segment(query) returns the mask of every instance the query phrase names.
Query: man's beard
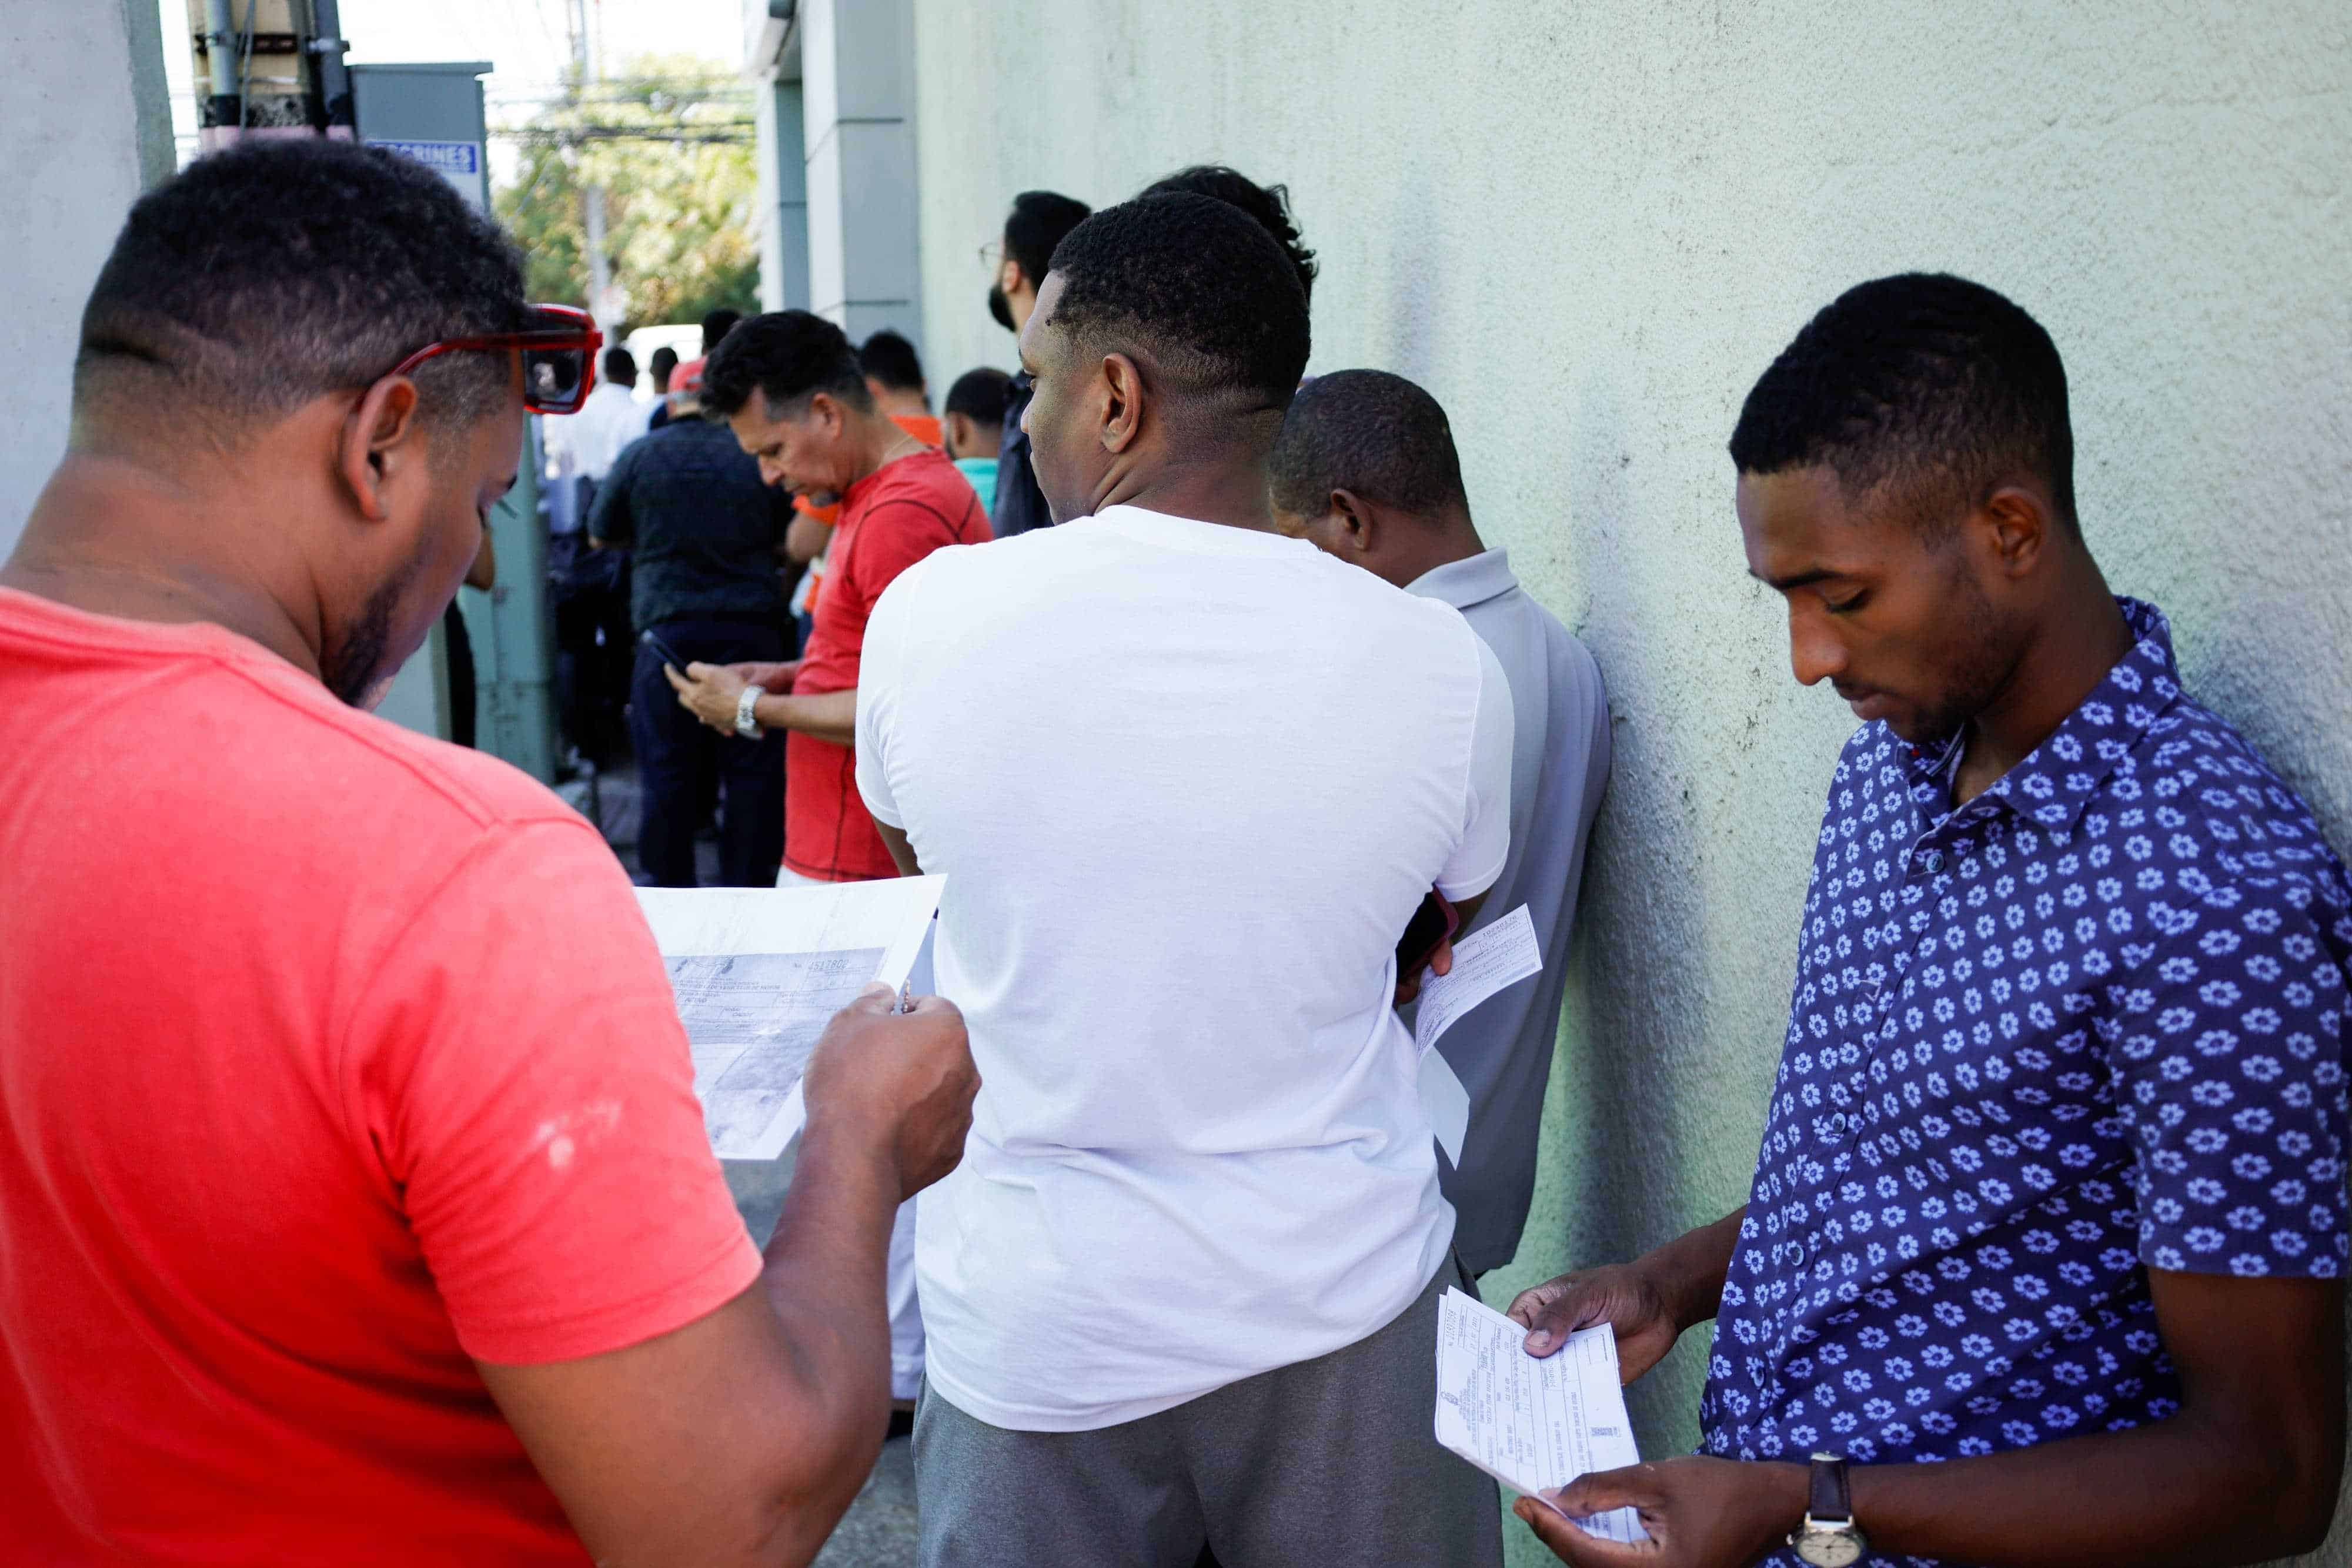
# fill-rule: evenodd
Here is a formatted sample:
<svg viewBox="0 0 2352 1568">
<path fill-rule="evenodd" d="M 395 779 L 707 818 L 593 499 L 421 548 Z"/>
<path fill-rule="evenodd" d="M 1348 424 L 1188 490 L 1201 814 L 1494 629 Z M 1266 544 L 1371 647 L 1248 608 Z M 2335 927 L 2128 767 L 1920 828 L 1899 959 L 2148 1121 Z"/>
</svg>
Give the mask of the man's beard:
<svg viewBox="0 0 2352 1568">
<path fill-rule="evenodd" d="M 1017 331 L 1004 291 L 1001 284 L 991 285 L 988 297 L 989 310 L 993 319 L 1007 331 Z"/>
<path fill-rule="evenodd" d="M 421 559 L 374 591 L 349 632 L 333 646 L 322 649 L 320 678 L 329 690 L 347 706 L 372 711 L 398 671 L 386 667 L 393 613 L 421 566 Z"/>
<path fill-rule="evenodd" d="M 1935 708 L 1924 710 L 1916 723 L 1895 729 L 1898 737 L 1912 745 L 1930 744 L 1955 736 L 1994 703 L 2015 673 L 2021 653 L 2011 639 L 2005 637 L 1998 617 L 1981 585 L 1971 577 L 1956 574 L 1948 601 L 1956 628 L 1948 647 L 1946 681 Z"/>
</svg>

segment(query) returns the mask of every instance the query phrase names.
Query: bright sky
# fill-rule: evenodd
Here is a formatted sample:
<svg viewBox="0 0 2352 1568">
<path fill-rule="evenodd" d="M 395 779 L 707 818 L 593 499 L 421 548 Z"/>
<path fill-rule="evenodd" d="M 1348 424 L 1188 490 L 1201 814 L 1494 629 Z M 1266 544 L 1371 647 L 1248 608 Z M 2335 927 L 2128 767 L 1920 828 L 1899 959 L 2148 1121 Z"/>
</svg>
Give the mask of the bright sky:
<svg viewBox="0 0 2352 1568">
<path fill-rule="evenodd" d="M 570 0 L 341 0 L 341 26 L 353 46 L 348 58 L 354 62 L 492 61 L 496 69 L 484 79 L 494 124 L 519 99 L 552 89 L 569 53 L 566 22 Z M 608 70 L 645 53 L 697 55 L 738 68 L 743 54 L 743 0 L 588 0 L 593 27 L 600 31 L 603 59 Z M 157 0 L 163 18 L 167 74 L 173 94 L 174 126 L 192 147 L 195 119 L 187 0 Z"/>
</svg>

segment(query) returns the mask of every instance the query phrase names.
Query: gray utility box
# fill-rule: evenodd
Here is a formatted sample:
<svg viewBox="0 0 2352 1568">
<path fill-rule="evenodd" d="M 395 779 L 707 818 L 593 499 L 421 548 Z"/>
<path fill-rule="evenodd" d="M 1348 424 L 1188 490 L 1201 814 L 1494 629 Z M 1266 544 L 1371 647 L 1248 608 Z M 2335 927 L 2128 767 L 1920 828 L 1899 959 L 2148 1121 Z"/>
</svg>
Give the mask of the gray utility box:
<svg viewBox="0 0 2352 1568">
<path fill-rule="evenodd" d="M 540 452 L 535 417 L 526 436 L 517 485 L 489 517 L 498 581 L 491 591 L 460 588 L 457 597 L 477 667 L 477 733 L 478 748 L 499 757 L 544 782 L 552 782 L 558 747 L 552 685 L 553 648 L 546 584 L 547 537 L 537 509 Z M 388 148 L 435 168 L 479 212 L 489 212 L 487 126 L 480 78 L 493 68 L 482 63 L 357 64 L 350 67 L 357 134 L 366 143 Z M 446 738 L 451 735 L 447 648 L 443 630 L 436 626 L 428 643 L 403 670 L 378 712 L 418 731 Z"/>
</svg>

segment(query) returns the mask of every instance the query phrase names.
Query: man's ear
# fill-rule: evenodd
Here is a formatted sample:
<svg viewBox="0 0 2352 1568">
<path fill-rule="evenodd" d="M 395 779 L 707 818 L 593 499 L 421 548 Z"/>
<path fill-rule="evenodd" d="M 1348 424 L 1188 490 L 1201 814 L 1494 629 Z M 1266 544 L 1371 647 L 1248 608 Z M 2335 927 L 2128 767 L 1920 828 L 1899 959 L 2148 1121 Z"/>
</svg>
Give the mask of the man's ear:
<svg viewBox="0 0 2352 1568">
<path fill-rule="evenodd" d="M 2021 580 L 2032 572 L 2047 547 L 2054 519 L 2045 498 L 2020 486 L 2005 486 L 1997 490 L 1969 520 L 1991 553 L 1995 570 L 2002 576 Z"/>
<path fill-rule="evenodd" d="M 1124 354 L 1114 353 L 1105 357 L 1100 363 L 1097 385 L 1101 400 L 1100 440 L 1105 450 L 1115 454 L 1128 450 L 1139 435 L 1147 396 L 1137 363 Z"/>
<path fill-rule="evenodd" d="M 847 422 L 845 409 L 842 402 L 830 392 L 820 391 L 811 394 L 808 402 L 809 413 L 821 422 L 824 434 L 828 439 L 837 436 Z"/>
<path fill-rule="evenodd" d="M 1328 500 L 1329 512 L 1340 520 L 1347 546 L 1360 552 L 1369 554 L 1375 545 L 1376 521 L 1371 507 L 1354 492 L 1342 488 L 1335 488 L 1329 494 Z"/>
<path fill-rule="evenodd" d="M 360 513 L 373 522 L 389 518 L 393 488 L 424 476 L 425 452 L 415 383 L 406 376 L 380 379 L 364 392 L 343 421 L 337 457 L 337 473 Z"/>
<path fill-rule="evenodd" d="M 1024 270 L 1019 263 L 1009 256 L 1001 259 L 998 284 L 1000 291 L 1009 297 L 1017 294 L 1027 281 Z"/>
</svg>

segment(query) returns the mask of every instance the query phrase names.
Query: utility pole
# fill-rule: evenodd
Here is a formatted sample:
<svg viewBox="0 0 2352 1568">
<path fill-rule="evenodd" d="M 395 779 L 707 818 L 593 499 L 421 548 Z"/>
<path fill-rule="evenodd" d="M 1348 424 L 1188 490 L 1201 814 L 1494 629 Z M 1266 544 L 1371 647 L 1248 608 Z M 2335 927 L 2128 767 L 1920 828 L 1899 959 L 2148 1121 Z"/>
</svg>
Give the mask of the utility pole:
<svg viewBox="0 0 2352 1568">
<path fill-rule="evenodd" d="M 206 152 L 225 147 L 247 135 L 351 135 L 350 97 L 334 0 L 185 0 L 197 80 L 205 85 L 199 106 L 200 145 Z"/>
<path fill-rule="evenodd" d="M 588 308 L 608 341 L 615 341 L 620 312 L 617 294 L 613 284 L 607 247 L 605 193 L 602 185 L 582 180 L 584 235 L 590 275 Z M 572 0 L 568 8 L 574 69 L 576 104 L 582 89 L 600 80 L 600 59 L 593 23 L 601 19 L 601 6 L 592 18 L 592 0 Z M 582 155 L 582 144 L 575 142 L 575 157 Z"/>
</svg>

